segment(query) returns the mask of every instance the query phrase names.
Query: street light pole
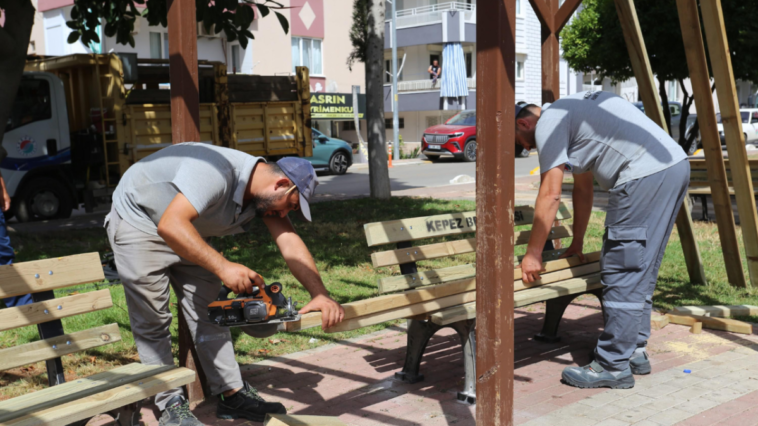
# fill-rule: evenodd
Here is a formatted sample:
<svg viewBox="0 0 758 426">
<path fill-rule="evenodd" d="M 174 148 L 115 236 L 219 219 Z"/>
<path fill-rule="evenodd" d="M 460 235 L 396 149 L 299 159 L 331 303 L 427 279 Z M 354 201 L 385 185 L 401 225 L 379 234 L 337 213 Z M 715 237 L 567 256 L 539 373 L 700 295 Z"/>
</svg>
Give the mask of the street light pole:
<svg viewBox="0 0 758 426">
<path fill-rule="evenodd" d="M 393 122 L 393 160 L 399 160 L 400 156 L 399 147 L 399 124 L 398 101 L 398 88 L 397 84 L 398 76 L 397 51 L 396 11 L 396 0 L 392 0 L 391 14 L 392 14 L 391 22 L 392 46 L 392 88 Z"/>
</svg>

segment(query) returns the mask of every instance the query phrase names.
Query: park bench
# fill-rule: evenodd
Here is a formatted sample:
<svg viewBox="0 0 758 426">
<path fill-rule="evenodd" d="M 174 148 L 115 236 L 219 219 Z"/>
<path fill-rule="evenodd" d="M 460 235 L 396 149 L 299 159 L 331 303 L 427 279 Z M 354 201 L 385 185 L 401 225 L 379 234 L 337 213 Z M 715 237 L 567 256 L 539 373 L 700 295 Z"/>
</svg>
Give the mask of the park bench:
<svg viewBox="0 0 758 426">
<path fill-rule="evenodd" d="M 476 402 L 475 332 L 476 318 L 476 305 L 475 298 L 476 274 L 475 265 L 467 264 L 435 269 L 420 270 L 416 262 L 476 252 L 476 238 L 449 240 L 454 236 L 462 236 L 476 231 L 476 211 L 371 223 L 363 226 L 369 247 L 396 244 L 396 249 L 376 252 L 371 255 L 374 268 L 399 266 L 401 275 L 382 278 L 378 284 L 380 294 L 402 291 L 395 296 L 416 292 L 422 289 L 467 284 L 468 298 L 462 298 L 460 303 L 440 303 L 440 309 L 417 310 L 408 317 L 408 338 L 405 363 L 401 372 L 396 373 L 396 378 L 412 383 L 423 380 L 424 376 L 419 371 L 422 356 L 429 340 L 440 329 L 447 327 L 455 329 L 461 339 L 465 373 L 464 390 L 458 393 L 458 400 L 472 404 Z M 562 202 L 556 217 L 556 226 L 552 228 L 543 255 L 544 272 L 540 281 L 530 284 L 523 284 L 517 259 L 514 275 L 514 306 L 521 307 L 540 302 L 547 302 L 543 329 L 534 339 L 553 343 L 560 339 L 557 334 L 559 323 L 568 305 L 578 296 L 589 293 L 602 298 L 602 287 L 600 281 L 599 252 L 587 254 L 587 263 L 582 263 L 576 256 L 566 259 L 557 259 L 563 250 L 553 250 L 552 241 L 572 236 L 572 226 L 558 224 L 572 217 Z M 514 210 L 515 225 L 531 225 L 534 215 L 533 206 L 520 206 Z M 514 231 L 515 245 L 525 245 L 529 242 L 530 230 Z M 426 240 L 444 238 L 448 241 L 432 243 Z M 413 241 L 419 241 L 423 244 L 414 246 Z"/>
<path fill-rule="evenodd" d="M 689 159 L 691 169 L 690 176 L 690 182 L 688 190 L 688 196 L 699 199 L 702 207 L 702 213 L 701 220 L 705 221 L 709 221 L 709 217 L 707 199 L 711 194 L 711 189 L 707 175 L 706 163 L 704 159 Z M 754 193 L 758 195 L 758 160 L 749 160 Z M 729 189 L 729 194 L 733 196 L 735 194 L 733 184 L 730 167 L 729 159 L 724 159 L 726 170 Z"/>
<path fill-rule="evenodd" d="M 109 289 L 80 293 L 74 292 L 67 296 L 56 298 L 52 290 L 104 280 L 100 256 L 96 252 L 59 258 L 19 263 L 0 267 L 0 298 L 33 293 L 34 303 L 0 310 L 0 331 L 6 332 L 24 326 L 37 325 L 41 340 L 0 350 L 0 371 L 6 370 L 46 360 L 48 379 L 50 387 L 0 402 L 0 425 L 84 425 L 93 416 L 108 413 L 122 426 L 139 426 L 139 412 L 142 400 L 161 392 L 194 382 L 195 373 L 189 369 L 172 366 L 151 366 L 133 363 L 90 376 L 66 382 L 61 356 L 87 350 L 120 341 L 119 325 L 114 323 L 71 333 L 65 333 L 61 319 L 109 308 L 113 305 Z"/>
</svg>

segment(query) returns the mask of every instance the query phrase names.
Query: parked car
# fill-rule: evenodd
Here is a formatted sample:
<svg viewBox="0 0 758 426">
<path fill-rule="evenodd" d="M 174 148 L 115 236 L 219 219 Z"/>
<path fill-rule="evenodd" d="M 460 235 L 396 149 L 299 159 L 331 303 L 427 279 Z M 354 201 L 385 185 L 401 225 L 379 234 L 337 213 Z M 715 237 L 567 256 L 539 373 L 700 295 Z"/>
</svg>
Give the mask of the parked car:
<svg viewBox="0 0 758 426">
<path fill-rule="evenodd" d="M 758 109 L 741 109 L 740 112 L 742 123 L 743 134 L 746 144 L 758 144 Z M 722 146 L 726 145 L 723 125 L 720 112 L 716 116 L 718 129 Z"/>
<path fill-rule="evenodd" d="M 681 116 L 682 106 L 680 102 L 673 101 L 669 101 L 669 109 L 671 117 L 671 133 L 672 137 L 675 141 L 679 141 L 679 127 Z M 642 111 L 644 112 L 644 107 L 642 102 L 635 102 L 634 105 Z"/>
<path fill-rule="evenodd" d="M 697 149 L 702 147 L 701 134 L 698 127 L 697 132 L 690 146 L 686 148 L 687 155 L 693 155 Z M 697 114 L 692 113 L 688 116 L 686 129 L 685 132 L 686 138 L 689 138 L 693 131 L 695 130 L 694 127 L 697 122 Z"/>
<path fill-rule="evenodd" d="M 449 119 L 443 124 L 430 127 L 425 130 L 422 139 L 422 152 L 430 161 L 436 161 L 443 156 L 450 156 L 468 162 L 476 161 L 476 110 L 464 110 Z M 522 150 L 516 153 L 516 157 L 529 157 L 529 150 Z"/>
<path fill-rule="evenodd" d="M 316 129 L 312 129 L 313 147 L 313 157 L 303 157 L 311 163 L 315 170 L 327 170 L 333 174 L 338 175 L 344 174 L 353 163 L 352 150 L 350 145 L 345 141 L 335 138 L 328 137 Z"/>
</svg>

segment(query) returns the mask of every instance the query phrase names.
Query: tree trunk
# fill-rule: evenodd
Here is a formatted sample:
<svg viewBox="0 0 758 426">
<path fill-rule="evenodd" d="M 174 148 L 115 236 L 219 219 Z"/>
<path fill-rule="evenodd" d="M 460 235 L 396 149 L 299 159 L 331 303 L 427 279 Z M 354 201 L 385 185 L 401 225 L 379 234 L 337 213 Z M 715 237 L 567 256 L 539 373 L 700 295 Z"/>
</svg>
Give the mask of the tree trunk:
<svg viewBox="0 0 758 426">
<path fill-rule="evenodd" d="M 678 82 L 682 91 L 683 95 L 681 115 L 679 125 L 679 138 L 677 142 L 689 156 L 689 149 L 694 138 L 688 138 L 686 132 L 688 119 L 690 115 L 690 109 L 694 101 L 694 96 L 687 91 L 681 79 Z"/>
<path fill-rule="evenodd" d="M 369 7 L 367 49 L 365 68 L 366 78 L 366 107 L 367 134 L 369 153 L 370 194 L 372 198 L 387 199 L 391 196 L 388 167 L 388 155 L 386 141 L 384 109 L 383 77 L 385 8 L 384 1 L 376 0 L 369 0 Z"/>
<path fill-rule="evenodd" d="M 0 142 L 3 138 L 6 126 L 23 73 L 34 20 L 35 9 L 29 0 L 9 0 L 0 2 L 5 11 L 5 22 L 4 27 L 0 27 L 0 83 L 0 132 Z"/>
<path fill-rule="evenodd" d="M 671 115 L 669 107 L 668 99 L 667 94 L 665 88 L 665 83 L 662 79 L 658 78 L 659 84 L 659 94 L 661 99 L 662 107 L 667 129 L 670 135 L 672 135 L 671 122 Z"/>
</svg>

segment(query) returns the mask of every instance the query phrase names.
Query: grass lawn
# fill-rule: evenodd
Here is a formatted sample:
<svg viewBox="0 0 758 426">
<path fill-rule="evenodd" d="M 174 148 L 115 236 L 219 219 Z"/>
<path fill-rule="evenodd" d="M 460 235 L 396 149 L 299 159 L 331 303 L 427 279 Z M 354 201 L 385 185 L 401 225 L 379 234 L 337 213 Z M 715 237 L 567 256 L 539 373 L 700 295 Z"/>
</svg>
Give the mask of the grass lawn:
<svg viewBox="0 0 758 426">
<path fill-rule="evenodd" d="M 411 198 L 394 198 L 388 202 L 365 199 L 316 203 L 312 207 L 315 223 L 295 222 L 296 228 L 314 255 L 327 287 L 338 302 L 345 303 L 377 295 L 377 278 L 399 273 L 399 267 L 374 269 L 369 261 L 371 252 L 395 248 L 391 246 L 367 248 L 363 230 L 363 223 L 476 209 L 474 202 Z M 662 265 L 655 300 L 656 308 L 667 309 L 686 304 L 758 304 L 758 291 L 734 289 L 728 286 L 715 224 L 695 223 L 696 231 L 710 285 L 696 286 L 689 284 L 685 265 L 677 234 L 673 234 Z M 85 376 L 126 363 L 139 361 L 131 332 L 123 288 L 119 285 L 99 283 L 64 289 L 55 292 L 59 297 L 75 291 L 84 292 L 105 288 L 110 289 L 114 303 L 113 308 L 63 320 L 65 331 L 72 332 L 110 323 L 119 324 L 123 341 L 79 354 L 63 356 L 63 363 L 68 379 Z M 284 284 L 284 293 L 303 306 L 310 297 L 292 277 L 263 224 L 257 221 L 250 232 L 242 235 L 216 239 L 214 244 L 229 260 L 244 264 L 260 273 L 268 282 L 279 281 Z M 389 323 L 354 331 L 327 335 L 318 328 L 296 333 L 281 333 L 269 339 L 255 339 L 232 329 L 239 364 L 247 364 L 379 330 L 395 323 Z M 12 234 L 11 239 L 19 262 L 94 251 L 102 253 L 109 249 L 104 229 L 94 229 L 34 234 Z M 45 387 L 47 382 L 44 362 L 0 373 L 0 400 Z M 36 326 L 0 332 L 0 349 L 37 340 Z M 586 240 L 586 251 L 599 250 L 602 238 L 604 214 L 595 212 L 592 218 Z M 475 262 L 475 254 L 467 254 L 451 258 L 422 262 L 419 268 L 428 269 Z M 172 298 L 170 307 L 176 317 L 176 299 Z M 175 322 L 172 327 L 175 344 L 177 327 Z M 517 247 L 516 254 L 523 254 L 525 247 Z"/>
</svg>

